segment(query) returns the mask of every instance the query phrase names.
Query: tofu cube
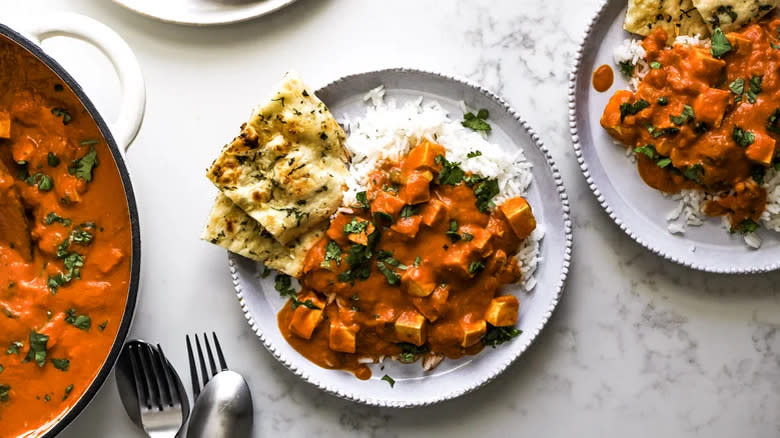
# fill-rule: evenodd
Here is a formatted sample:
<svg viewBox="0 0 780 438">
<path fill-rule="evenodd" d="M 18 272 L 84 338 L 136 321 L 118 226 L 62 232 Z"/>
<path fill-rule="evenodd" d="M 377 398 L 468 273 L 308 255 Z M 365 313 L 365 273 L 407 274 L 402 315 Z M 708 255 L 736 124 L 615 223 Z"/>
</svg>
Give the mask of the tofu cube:
<svg viewBox="0 0 780 438">
<path fill-rule="evenodd" d="M 745 151 L 747 158 L 753 162 L 765 166 L 771 165 L 775 154 L 776 141 L 769 135 L 759 132 L 754 132 L 754 142 L 747 147 Z"/>
<path fill-rule="evenodd" d="M 405 204 L 405 202 L 399 197 L 387 192 L 380 191 L 376 196 L 371 205 L 372 215 L 377 212 L 382 212 L 394 216 L 400 213 Z"/>
<path fill-rule="evenodd" d="M 472 277 L 468 270 L 470 264 L 476 260 L 476 255 L 474 250 L 464 245 L 457 245 L 448 250 L 441 265 L 447 270 L 463 277 Z"/>
<path fill-rule="evenodd" d="M 412 310 L 402 312 L 396 320 L 395 323 L 395 332 L 399 341 L 411 343 L 417 346 L 420 346 L 424 344 L 426 340 L 426 320 L 424 316 L 418 312 Z"/>
<path fill-rule="evenodd" d="M 436 164 L 436 156 L 445 156 L 446 152 L 444 147 L 438 144 L 426 140 L 411 149 L 404 162 L 402 171 L 405 176 L 416 170 L 430 170 L 436 172 L 440 169 L 440 165 Z"/>
<path fill-rule="evenodd" d="M 466 241 L 468 245 L 475 249 L 484 256 L 488 255 L 491 251 L 490 242 L 491 244 L 492 234 L 484 228 L 469 224 L 467 224 L 460 228 L 461 236 L 468 235 L 471 240 Z M 466 237 L 464 237 L 465 242 Z"/>
<path fill-rule="evenodd" d="M 485 320 L 481 320 L 474 322 L 463 319 L 465 320 L 461 321 L 461 326 L 463 330 L 463 336 L 461 344 L 462 347 L 469 347 L 477 343 L 487 333 L 487 325 Z"/>
<path fill-rule="evenodd" d="M 375 229 L 374 225 L 370 222 L 364 219 L 356 217 L 352 217 L 354 218 L 344 226 L 349 226 L 349 224 L 360 224 L 360 226 L 364 226 L 361 224 L 366 224 L 362 230 L 362 231 L 355 233 L 348 233 L 346 229 L 344 230 L 348 240 L 356 244 L 367 245 L 368 241 L 368 236 L 373 233 Z"/>
<path fill-rule="evenodd" d="M 11 139 L 11 118 L 9 113 L 5 111 L 0 111 L 0 138 L 7 139 Z"/>
<path fill-rule="evenodd" d="M 437 285 L 435 275 L 432 269 L 426 266 L 409 266 L 402 276 L 401 281 L 402 289 L 407 293 L 414 296 L 425 297 L 429 295 L 433 292 Z"/>
<path fill-rule="evenodd" d="M 434 292 L 429 297 L 412 297 L 411 301 L 420 313 L 430 322 L 434 322 L 446 314 L 447 310 L 446 306 L 449 290 L 446 286 L 440 286 L 435 288 Z"/>
<path fill-rule="evenodd" d="M 494 216 L 490 216 L 487 227 L 488 232 L 500 239 L 504 237 L 507 231 L 507 226 L 506 222 Z"/>
<path fill-rule="evenodd" d="M 394 224 L 390 227 L 390 229 L 400 234 L 409 238 L 414 238 L 419 231 L 420 226 L 422 218 L 418 215 L 414 215 L 407 218 L 401 218 Z"/>
<path fill-rule="evenodd" d="M 330 325 L 329 336 L 329 348 L 334 351 L 349 353 L 355 353 L 356 349 L 356 337 L 360 325 L 352 324 L 347 325 L 340 321 L 332 321 Z"/>
<path fill-rule="evenodd" d="M 720 72 L 725 68 L 727 62 L 713 57 L 708 49 L 698 49 L 693 51 L 690 60 L 689 58 L 691 72 L 692 71 L 695 76 L 704 79 L 709 83 L 712 78 L 716 78 L 720 76 Z"/>
<path fill-rule="evenodd" d="M 747 54 L 751 52 L 752 42 L 751 40 L 737 33 L 731 32 L 725 35 L 732 46 L 732 48 L 736 53 L 743 54 Z"/>
<path fill-rule="evenodd" d="M 485 314 L 485 320 L 492 325 L 497 327 L 506 326 L 512 326 L 516 324 L 518 317 L 519 303 L 516 297 L 510 295 L 493 298 Z"/>
<path fill-rule="evenodd" d="M 445 219 L 446 215 L 446 209 L 444 203 L 436 199 L 431 199 L 428 203 L 423 206 L 420 213 L 422 217 L 422 223 L 428 227 L 432 227 L 440 221 Z"/>
<path fill-rule="evenodd" d="M 627 90 L 618 90 L 612 97 L 605 108 L 600 121 L 602 127 L 614 138 L 625 144 L 632 144 L 637 135 L 637 131 L 632 127 L 624 125 L 621 120 L 620 105 L 624 103 L 628 103 L 632 102 L 634 98 L 634 94 Z"/>
<path fill-rule="evenodd" d="M 311 299 L 315 305 L 321 309 L 311 309 L 305 306 L 300 306 L 293 311 L 293 315 L 289 327 L 290 331 L 294 334 L 304 339 L 310 339 L 317 326 L 323 318 L 324 303 L 315 297 L 308 297 L 305 299 Z"/>
<path fill-rule="evenodd" d="M 727 90 L 722 90 L 714 88 L 709 88 L 699 94 L 694 101 L 693 106 L 696 121 L 705 123 L 712 127 L 718 128 L 721 125 L 723 117 L 730 102 L 732 94 Z"/>
<path fill-rule="evenodd" d="M 433 175 L 431 171 L 414 171 L 409 174 L 403 187 L 400 192 L 400 196 L 407 204 L 414 205 L 430 201 L 430 183 L 433 179 Z"/>
<path fill-rule="evenodd" d="M 516 197 L 508 200 L 498 208 L 504 215 L 516 236 L 521 240 L 527 238 L 536 227 L 536 222 L 529 204 L 523 197 Z"/>
</svg>

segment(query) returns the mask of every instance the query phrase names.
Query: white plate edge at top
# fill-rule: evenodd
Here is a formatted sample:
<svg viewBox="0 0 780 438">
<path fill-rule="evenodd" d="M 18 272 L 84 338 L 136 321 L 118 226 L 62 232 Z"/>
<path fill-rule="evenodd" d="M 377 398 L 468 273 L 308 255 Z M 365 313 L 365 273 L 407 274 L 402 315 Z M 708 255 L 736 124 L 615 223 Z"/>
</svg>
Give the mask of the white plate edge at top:
<svg viewBox="0 0 780 438">
<path fill-rule="evenodd" d="M 373 406 L 403 408 L 430 405 L 461 396 L 476 390 L 493 380 L 504 371 L 530 346 L 550 319 L 562 296 L 571 262 L 573 239 L 569 204 L 562 177 L 551 155 L 535 132 L 503 99 L 483 87 L 465 79 L 424 70 L 403 68 L 386 69 L 347 75 L 328 83 L 314 92 L 318 94 L 322 91 L 343 81 L 373 74 L 407 73 L 434 76 L 439 80 L 453 81 L 465 87 L 472 88 L 502 107 L 512 119 L 513 123 L 518 123 L 527 134 L 542 155 L 552 174 L 563 215 L 564 234 L 561 266 L 555 286 L 554 298 L 544 312 L 541 324 L 533 328 L 522 344 L 512 347 L 516 353 L 509 359 L 475 382 L 463 385 L 454 390 L 443 388 L 443 392 L 418 400 L 391 400 L 365 396 L 344 390 L 327 382 L 327 377 L 320 380 L 300 369 L 294 362 L 301 359 L 288 357 L 273 343 L 258 324 L 248 305 L 239 271 L 240 257 L 228 252 L 228 262 L 232 280 L 239 303 L 250 326 L 269 352 L 295 375 L 326 392 L 344 399 Z M 332 370 L 325 370 L 329 373 L 336 372 Z"/>
<path fill-rule="evenodd" d="M 254 4 L 227 8 L 222 12 L 203 14 L 192 13 L 182 14 L 161 14 L 142 6 L 148 0 L 111 0 L 115 3 L 131 11 L 143 16 L 167 23 L 200 27 L 205 26 L 212 26 L 239 23 L 261 17 L 270 14 L 287 6 L 298 0 L 260 0 Z M 158 0 L 158 4 L 167 2 L 169 0 Z"/>
</svg>

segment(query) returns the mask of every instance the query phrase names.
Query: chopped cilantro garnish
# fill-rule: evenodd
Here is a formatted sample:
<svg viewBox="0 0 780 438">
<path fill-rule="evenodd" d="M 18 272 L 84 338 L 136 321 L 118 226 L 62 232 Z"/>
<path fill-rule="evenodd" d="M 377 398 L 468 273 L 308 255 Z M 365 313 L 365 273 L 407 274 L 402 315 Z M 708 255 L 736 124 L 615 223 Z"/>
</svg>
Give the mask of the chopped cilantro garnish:
<svg viewBox="0 0 780 438">
<path fill-rule="evenodd" d="M 721 29 L 717 28 L 714 32 L 711 38 L 711 53 L 714 57 L 719 58 L 732 50 L 732 46 Z"/>
<path fill-rule="evenodd" d="M 657 102 L 659 106 L 664 106 L 668 105 L 669 101 L 668 102 L 668 97 L 664 96 L 658 98 Z"/>
<path fill-rule="evenodd" d="M 335 261 L 337 265 L 341 265 L 341 255 L 342 251 L 340 246 L 334 241 L 329 241 L 326 246 L 326 250 L 325 257 L 323 263 L 330 265 L 330 261 Z"/>
<path fill-rule="evenodd" d="M 399 215 L 403 218 L 408 218 L 416 214 L 417 214 L 417 209 L 415 206 L 409 205 L 405 205 L 402 209 Z"/>
<path fill-rule="evenodd" d="M 694 119 L 695 117 L 694 111 L 692 107 L 688 105 L 685 105 L 680 116 L 670 115 L 670 120 L 676 125 L 680 126 Z"/>
<path fill-rule="evenodd" d="M 388 375 L 384 375 L 381 379 L 382 380 L 388 382 L 388 384 L 392 387 L 390 388 L 394 387 L 395 381 L 393 378 Z"/>
<path fill-rule="evenodd" d="M 88 331 L 91 327 L 91 318 L 87 315 L 77 315 L 76 310 L 72 308 L 66 311 L 65 322 L 81 330 Z"/>
<path fill-rule="evenodd" d="M 23 343 L 19 341 L 15 341 L 11 343 L 6 352 L 6 354 L 10 355 L 15 354 L 19 354 L 21 350 L 23 347 Z"/>
<path fill-rule="evenodd" d="M 632 77 L 634 73 L 635 69 L 635 65 L 632 62 L 628 61 L 621 61 L 619 64 L 619 69 L 622 75 L 627 79 Z"/>
<path fill-rule="evenodd" d="M 778 120 L 780 120 L 780 109 L 776 109 L 767 119 L 767 129 L 768 131 L 776 134 L 780 134 L 780 128 L 778 125 Z"/>
<path fill-rule="evenodd" d="M 71 225 L 70 219 L 62 217 L 53 212 L 49 212 L 45 217 L 43 222 L 47 225 L 50 225 L 56 222 L 61 224 L 67 227 Z"/>
<path fill-rule="evenodd" d="M 658 155 L 653 144 L 646 144 L 648 145 L 641 146 L 634 149 L 635 153 L 644 155 L 651 159 L 655 159 Z"/>
<path fill-rule="evenodd" d="M 74 388 L 74 386 L 75 385 L 71 384 L 67 386 L 64 391 L 63 401 L 66 400 Z"/>
<path fill-rule="evenodd" d="M 645 109 L 651 106 L 645 99 L 640 99 L 632 104 L 628 103 L 624 103 L 620 105 L 621 124 L 627 115 L 635 115 L 644 109 Z"/>
<path fill-rule="evenodd" d="M 71 362 L 67 359 L 62 359 L 52 358 L 51 361 L 55 368 L 60 370 L 63 371 L 68 371 L 70 363 Z"/>
<path fill-rule="evenodd" d="M 688 167 L 683 171 L 683 175 L 687 178 L 691 180 L 695 181 L 700 184 L 702 183 L 702 178 L 704 175 L 704 167 L 699 163 L 693 165 Z"/>
<path fill-rule="evenodd" d="M 53 167 L 57 167 L 60 163 L 60 159 L 52 152 L 48 152 L 47 157 L 47 162 L 49 166 Z"/>
<path fill-rule="evenodd" d="M 444 156 L 440 155 L 435 158 L 436 164 L 440 164 L 443 166 L 438 176 L 438 184 L 446 184 L 454 186 L 458 184 L 463 180 L 465 173 L 460 167 L 460 162 L 449 162 Z"/>
<path fill-rule="evenodd" d="M 11 388 L 9 385 L 5 384 L 0 384 L 0 402 L 7 402 L 9 399 L 9 395 Z"/>
<path fill-rule="evenodd" d="M 490 133 L 492 127 L 486 121 L 488 117 L 488 111 L 485 109 L 480 109 L 476 115 L 470 112 L 464 114 L 464 119 L 461 123 L 464 127 L 468 128 L 474 131 Z"/>
<path fill-rule="evenodd" d="M 729 88 L 731 92 L 739 96 L 740 96 L 744 93 L 745 87 L 745 80 L 741 78 L 738 78 L 729 84 Z"/>
<path fill-rule="evenodd" d="M 68 172 L 78 178 L 91 183 L 93 176 L 93 168 L 99 164 L 95 148 L 92 145 L 89 152 L 82 157 L 76 160 L 74 160 L 68 168 Z"/>
<path fill-rule="evenodd" d="M 482 155 L 482 152 L 478 150 L 474 150 L 476 151 L 472 151 L 467 154 L 467 158 L 472 158 L 477 157 Z"/>
<path fill-rule="evenodd" d="M 738 224 L 732 231 L 735 232 L 739 232 L 743 234 L 749 234 L 755 232 L 759 228 L 759 224 L 749 218 L 747 218 Z"/>
<path fill-rule="evenodd" d="M 367 210 L 370 209 L 370 204 L 368 203 L 366 191 L 361 191 L 356 194 L 356 199 L 360 207 L 361 207 Z"/>
<path fill-rule="evenodd" d="M 662 67 L 661 63 L 657 61 L 654 61 L 650 63 L 650 67 L 653 69 L 659 69 Z"/>
<path fill-rule="evenodd" d="M 362 233 L 366 231 L 368 225 L 368 221 L 363 220 L 359 220 L 357 217 L 353 217 L 351 221 L 344 225 L 343 230 L 344 234 L 358 234 Z"/>
<path fill-rule="evenodd" d="M 737 126 L 733 128 L 732 137 L 737 144 L 742 147 L 746 147 L 752 144 L 755 140 L 755 136 L 753 132 L 743 130 L 743 129 Z"/>
<path fill-rule="evenodd" d="M 495 347 L 511 340 L 521 334 L 522 331 L 513 327 L 497 327 L 489 325 L 486 333 L 482 340 L 483 345 L 488 346 Z"/>
<path fill-rule="evenodd" d="M 747 95 L 748 100 L 751 104 L 755 103 L 757 99 L 757 95 L 762 91 L 762 84 L 763 76 L 757 76 L 755 75 L 751 77 L 749 84 L 749 89 Z"/>
<path fill-rule="evenodd" d="M 377 261 L 377 267 L 382 274 L 386 277 L 388 284 L 393 285 L 397 285 L 400 281 L 400 277 L 390 268 L 382 261 Z"/>
<path fill-rule="evenodd" d="M 70 113 L 66 109 L 58 107 L 56 107 L 51 109 L 51 113 L 56 117 L 61 117 L 63 125 L 67 125 L 72 121 L 72 117 Z"/>
<path fill-rule="evenodd" d="M 413 266 L 414 265 L 416 268 L 418 265 L 419 267 L 422 262 L 422 260 L 420 256 L 416 256 Z"/>
<path fill-rule="evenodd" d="M 485 267 L 484 263 L 480 261 L 474 261 L 469 264 L 468 269 L 469 274 L 473 275 L 483 270 Z"/>
<path fill-rule="evenodd" d="M 457 221 L 453 220 L 451 220 L 448 229 L 445 234 L 450 238 L 453 243 L 457 242 L 461 237 L 459 233 L 458 232 L 458 225 Z"/>
<path fill-rule="evenodd" d="M 47 343 L 49 339 L 49 336 L 32 330 L 30 334 L 29 339 L 29 346 L 30 348 L 27 355 L 24 360 L 25 362 L 34 361 L 39 367 L 43 367 L 45 364 L 47 352 Z"/>
</svg>

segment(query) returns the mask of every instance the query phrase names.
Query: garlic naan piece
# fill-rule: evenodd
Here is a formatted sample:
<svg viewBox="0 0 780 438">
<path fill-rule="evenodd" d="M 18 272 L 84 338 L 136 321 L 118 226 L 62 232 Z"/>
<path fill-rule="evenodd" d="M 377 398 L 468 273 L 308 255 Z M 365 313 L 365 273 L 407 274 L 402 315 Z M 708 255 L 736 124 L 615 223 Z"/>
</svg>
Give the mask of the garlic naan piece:
<svg viewBox="0 0 780 438">
<path fill-rule="evenodd" d="M 780 0 L 693 0 L 693 3 L 703 17 L 706 24 L 713 31 L 719 26 L 723 32 L 737 31 L 744 25 L 757 21 L 780 4 Z"/>
<path fill-rule="evenodd" d="M 236 205 L 224 194 L 220 193 L 216 200 L 201 238 L 205 240 L 242 256 L 265 264 L 266 267 L 277 270 L 297 278 L 301 276 L 306 255 L 310 248 L 314 246 L 323 235 L 327 226 L 326 222 L 308 231 L 296 239 L 285 245 L 276 240 L 257 222 Z"/>
<path fill-rule="evenodd" d="M 282 244 L 287 244 L 330 217 L 340 205 L 346 184 L 348 153 L 344 146 L 346 135 L 325 105 L 307 89 L 297 74 L 292 72 L 285 75 L 276 92 L 268 103 L 255 109 L 248 122 L 242 126 L 241 134 L 224 148 L 207 173 L 207 177 L 229 198 Z"/>
<path fill-rule="evenodd" d="M 624 29 L 630 32 L 645 36 L 660 27 L 666 30 L 668 37 L 669 44 L 679 35 L 687 35 L 691 36 L 698 35 L 704 37 L 709 36 L 709 30 L 702 17 L 694 6 L 692 0 L 629 0 L 627 14 L 624 23 Z"/>
</svg>

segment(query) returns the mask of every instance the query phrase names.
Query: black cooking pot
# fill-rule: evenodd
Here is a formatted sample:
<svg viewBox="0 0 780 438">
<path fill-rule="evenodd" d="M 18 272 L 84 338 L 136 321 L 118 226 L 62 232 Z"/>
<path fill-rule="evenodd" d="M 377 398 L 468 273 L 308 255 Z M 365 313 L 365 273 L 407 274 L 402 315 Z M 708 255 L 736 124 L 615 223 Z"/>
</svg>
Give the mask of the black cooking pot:
<svg viewBox="0 0 780 438">
<path fill-rule="evenodd" d="M 138 294 L 141 259 L 140 233 L 137 208 L 129 173 L 125 163 L 124 152 L 134 138 L 140 126 L 145 107 L 145 90 L 140 68 L 131 50 L 119 36 L 103 24 L 81 15 L 60 13 L 45 17 L 36 17 L 35 22 L 13 24 L 14 29 L 5 24 L 0 24 L 0 34 L 27 50 L 72 89 L 100 130 L 113 156 L 113 163 L 101 163 L 101 165 L 114 165 L 121 176 L 130 217 L 132 241 L 131 270 L 127 299 L 122 319 L 111 349 L 97 375 L 77 402 L 56 422 L 36 431 L 29 431 L 34 436 L 54 437 L 79 415 L 94 397 L 114 366 L 130 329 Z M 109 59 L 117 71 L 123 89 L 118 121 L 114 123 L 107 123 L 92 103 L 76 80 L 58 63 L 44 52 L 40 45 L 41 40 L 53 36 L 69 36 L 89 42 L 99 48 Z"/>
</svg>

